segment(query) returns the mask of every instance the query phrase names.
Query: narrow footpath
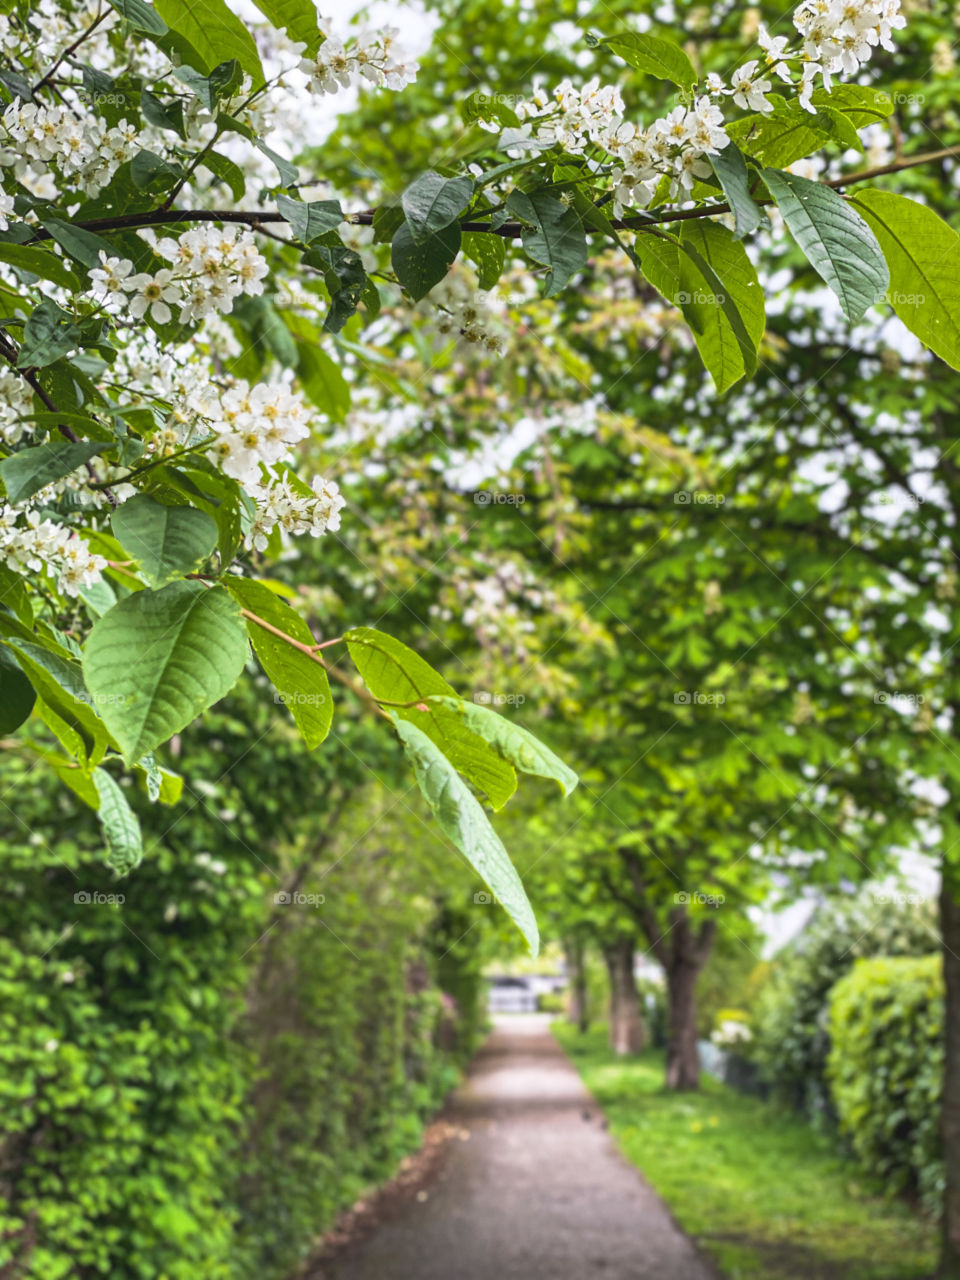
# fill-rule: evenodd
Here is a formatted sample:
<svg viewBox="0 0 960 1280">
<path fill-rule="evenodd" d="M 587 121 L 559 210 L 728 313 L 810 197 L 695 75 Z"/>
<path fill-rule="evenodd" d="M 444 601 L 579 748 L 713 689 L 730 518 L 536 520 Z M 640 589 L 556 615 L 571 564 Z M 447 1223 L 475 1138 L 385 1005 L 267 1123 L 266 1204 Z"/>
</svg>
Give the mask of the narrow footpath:
<svg viewBox="0 0 960 1280">
<path fill-rule="evenodd" d="M 605 1129 L 603 1117 L 549 1031 L 547 1017 L 535 1016 L 500 1020 L 450 1104 L 449 1119 L 470 1134 L 467 1141 L 454 1140 L 440 1172 L 426 1190 L 395 1207 L 372 1232 L 309 1275 L 332 1280 L 710 1280 L 715 1275 L 638 1172 L 622 1159 Z"/>
</svg>

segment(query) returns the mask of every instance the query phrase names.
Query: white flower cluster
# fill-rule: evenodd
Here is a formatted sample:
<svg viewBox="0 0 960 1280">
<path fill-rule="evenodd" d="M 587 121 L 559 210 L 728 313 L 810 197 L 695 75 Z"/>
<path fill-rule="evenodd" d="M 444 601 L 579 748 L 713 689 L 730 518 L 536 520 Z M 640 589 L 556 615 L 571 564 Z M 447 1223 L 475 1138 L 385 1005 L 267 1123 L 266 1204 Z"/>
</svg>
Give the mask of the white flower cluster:
<svg viewBox="0 0 960 1280">
<path fill-rule="evenodd" d="M 796 87 L 801 105 L 815 113 L 811 97 L 819 78 L 829 91 L 833 74 L 854 75 L 878 47 L 893 49 L 892 32 L 906 25 L 898 0 L 802 0 L 792 17 L 803 41 L 793 50 L 787 37 L 772 37 L 761 23 L 758 38 L 766 58 L 749 61 L 735 70 L 728 85 L 715 72 L 707 76 L 704 93 L 690 106 L 679 106 L 647 128 L 623 120 L 624 104 L 617 90 L 592 78 L 580 91 L 564 80 L 552 96 L 540 89 L 516 110 L 525 123 L 519 135 L 512 129 L 504 135 L 511 145 L 521 143 L 538 120 L 534 136 L 543 146 L 558 145 L 573 154 L 583 153 L 591 143 L 613 155 L 618 162 L 612 173 L 615 215 L 620 216 L 626 207 L 647 207 L 665 176 L 669 179 L 668 199 L 689 195 L 697 179 L 709 177 L 712 170 L 705 158 L 722 150 L 729 143 L 719 99 L 730 97 L 737 108 L 767 114 L 775 109 L 767 96 L 772 88 L 767 72 Z M 790 68 L 793 63 L 800 70 L 798 79 Z"/>
<path fill-rule="evenodd" d="M 90 273 L 92 291 L 112 313 L 127 311 L 135 318 L 149 317 L 163 325 L 172 319 L 174 308 L 179 308 L 180 323 L 195 322 L 215 313 L 230 313 L 236 298 L 242 294 L 257 295 L 263 292 L 263 278 L 267 273 L 267 263 L 256 247 L 251 232 L 232 226 L 222 227 L 205 224 L 190 229 L 175 239 L 168 237 L 158 239 L 149 229 L 140 233 L 158 255 L 173 264 L 154 273 L 133 273 L 133 261 L 108 256 L 101 250 L 101 266 Z"/>
<path fill-rule="evenodd" d="M 46 572 L 56 580 L 56 588 L 61 593 L 75 598 L 82 588 L 90 586 L 99 581 L 107 564 L 104 558 L 91 552 L 86 542 L 75 531 L 42 517 L 36 509 L 19 510 L 4 504 L 0 509 L 0 561 L 11 569 L 19 571 Z"/>
<path fill-rule="evenodd" d="M 829 92 L 834 74 L 855 75 L 878 46 L 893 52 L 892 32 L 907 25 L 900 8 L 900 0 L 803 0 L 793 12 L 793 22 L 801 37 L 801 45 L 793 50 L 788 37 L 772 37 L 763 25 L 759 26 L 758 41 L 765 54 L 765 69 L 798 88 L 800 104 L 810 113 L 816 112 L 811 97 L 819 78 Z M 738 105 L 761 111 L 773 110 L 765 97 L 772 84 L 757 71 L 759 61 L 751 61 L 734 73 L 730 92 Z M 795 80 L 790 63 L 800 67 L 800 81 Z"/>
<path fill-rule="evenodd" d="M 55 199 L 58 193 L 55 174 L 49 166 L 54 165 L 61 179 L 92 198 L 108 185 L 119 167 L 140 149 L 136 127 L 121 119 L 115 127 L 107 128 L 103 121 L 91 114 L 78 115 L 66 108 L 21 103 L 17 98 L 3 113 L 2 124 L 5 137 L 0 140 L 0 165 L 10 169 L 17 182 L 38 198 Z"/>
<path fill-rule="evenodd" d="M 299 394 L 280 382 L 261 384 L 253 388 L 243 379 L 221 394 L 212 398 L 204 408 L 204 414 L 210 421 L 218 439 L 207 454 L 227 474 L 248 488 L 259 485 L 261 478 L 261 464 L 272 465 L 282 460 L 291 447 L 309 436 L 309 413 Z"/>
<path fill-rule="evenodd" d="M 18 444 L 29 424 L 24 420 L 33 412 L 33 391 L 27 382 L 15 371 L 4 364 L 0 369 L 0 442 L 9 446 Z"/>
<path fill-rule="evenodd" d="M 644 207 L 649 204 L 663 176 L 669 177 L 669 198 L 674 199 L 680 193 L 689 194 L 697 180 L 709 176 L 712 170 L 704 157 L 721 151 L 731 141 L 723 128 L 723 114 L 707 95 L 697 98 L 692 108 L 679 106 L 645 130 L 630 122 L 621 123 L 607 138 L 604 146 L 619 162 L 611 174 L 614 190 L 614 211 L 619 218 L 625 207 Z"/>
<path fill-rule="evenodd" d="M 395 44 L 399 30 L 389 26 L 375 32 L 361 29 L 349 43 L 331 33 L 331 20 L 322 17 L 319 26 L 325 37 L 316 57 L 301 60 L 300 68 L 308 77 L 308 87 L 311 91 L 324 94 L 334 94 L 344 88 L 365 84 L 399 90 L 415 80 L 420 66 Z"/>
<path fill-rule="evenodd" d="M 619 91 L 615 86 L 601 85 L 599 79 L 594 77 L 579 90 L 567 79 L 555 88 L 552 98 L 542 89 L 536 91 L 530 100 L 519 104 L 517 114 L 521 121 L 547 116 L 537 129 L 535 138 L 546 145 L 558 144 L 572 154 L 581 153 L 589 143 L 602 143 L 610 131 L 621 122 L 625 106 Z"/>
<path fill-rule="evenodd" d="M 316 539 L 328 530 L 336 531 L 340 526 L 340 512 L 346 503 L 336 483 L 314 475 L 309 495 L 294 489 L 288 477 L 284 476 L 267 485 L 249 487 L 256 504 L 256 515 L 245 539 L 245 546 L 262 551 L 266 549 L 271 534 L 277 526 L 287 535 L 309 534 Z"/>
</svg>

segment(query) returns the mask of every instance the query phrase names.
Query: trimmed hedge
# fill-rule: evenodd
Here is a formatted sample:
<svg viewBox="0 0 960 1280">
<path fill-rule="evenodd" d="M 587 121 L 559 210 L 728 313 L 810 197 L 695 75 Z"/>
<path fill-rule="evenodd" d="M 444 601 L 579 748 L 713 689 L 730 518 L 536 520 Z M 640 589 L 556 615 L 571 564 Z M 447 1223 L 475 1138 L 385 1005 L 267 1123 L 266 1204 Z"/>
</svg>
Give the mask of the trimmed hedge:
<svg viewBox="0 0 960 1280">
<path fill-rule="evenodd" d="M 849 974 L 834 985 L 829 1002 L 829 1026 L 832 1043 L 827 1070 L 840 1126 L 858 1159 L 893 1191 L 913 1190 L 933 1209 L 944 1186 L 938 1127 L 944 1054 L 942 966 L 938 955 L 919 958 L 880 958 L 859 960 Z"/>
</svg>

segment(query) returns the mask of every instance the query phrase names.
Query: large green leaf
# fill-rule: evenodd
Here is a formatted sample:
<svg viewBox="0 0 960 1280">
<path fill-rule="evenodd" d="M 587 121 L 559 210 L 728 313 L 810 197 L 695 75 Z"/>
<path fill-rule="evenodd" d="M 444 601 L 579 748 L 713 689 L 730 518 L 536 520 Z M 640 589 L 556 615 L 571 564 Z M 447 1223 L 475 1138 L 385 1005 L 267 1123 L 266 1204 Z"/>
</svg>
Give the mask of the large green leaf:
<svg viewBox="0 0 960 1280">
<path fill-rule="evenodd" d="M 413 241 L 420 244 L 450 225 L 469 204 L 474 190 L 474 180 L 466 175 L 447 179 L 431 169 L 420 176 L 402 194 L 402 205 Z"/>
<path fill-rule="evenodd" d="M 698 349 L 719 391 L 723 391 L 756 368 L 756 352 L 765 328 L 765 311 L 762 291 L 754 268 L 742 245 L 720 224 L 698 220 L 684 224 L 681 233 L 681 292 L 678 296 L 686 319 L 691 326 Z"/>
<path fill-rule="evenodd" d="M 515 791 L 517 783 L 514 769 L 468 727 L 456 712 L 444 705 L 426 707 L 425 698 L 437 696 L 459 700 L 453 687 L 419 655 L 395 638 L 372 628 L 358 627 L 347 632 L 345 636 L 350 654 L 368 689 L 375 699 L 390 704 L 423 704 L 423 708 L 403 705 L 393 708 L 401 719 L 414 722 L 440 749 L 455 767 L 487 796 L 494 809 L 500 809 Z"/>
<path fill-rule="evenodd" d="M 853 202 L 875 232 L 890 270 L 890 288 L 886 299 L 903 323 L 931 350 L 954 369 L 960 369 L 960 236 L 931 209 L 905 197 L 889 192 L 871 189 L 858 192 Z"/>
<path fill-rule="evenodd" d="M 136 559 L 142 573 L 154 587 L 158 587 L 195 570 L 212 552 L 217 543 L 218 530 L 215 520 L 200 510 L 185 506 L 167 506 L 146 495 L 137 495 L 118 508 L 111 517 L 113 532 L 126 551 Z"/>
<path fill-rule="evenodd" d="M 293 42 L 301 42 L 307 46 L 305 52 L 309 55 L 315 53 L 320 41 L 316 7 L 312 0 L 254 0 L 255 5 L 274 26 L 286 30 Z"/>
<path fill-rule="evenodd" d="M 762 175 L 790 231 L 814 268 L 837 295 L 844 313 L 851 322 L 859 320 L 867 309 L 885 296 L 889 283 L 889 273 L 880 245 L 867 224 L 851 205 L 830 188 L 820 183 L 775 169 L 765 168 Z"/>
<path fill-rule="evenodd" d="M 452 223 L 436 233 L 419 242 L 415 239 L 409 222 L 405 220 L 395 233 L 391 248 L 392 265 L 400 283 L 412 300 L 418 301 L 447 275 L 460 250 L 461 234 L 459 223 Z"/>
<path fill-rule="evenodd" d="M 104 768 L 96 768 L 92 775 L 99 799 L 98 816 L 106 843 L 108 865 L 121 874 L 126 874 L 138 865 L 143 855 L 142 835 L 139 822 L 117 781 Z"/>
<path fill-rule="evenodd" d="M 528 774 L 555 780 L 561 788 L 565 796 L 571 794 L 578 782 L 577 774 L 532 733 L 502 716 L 486 705 L 457 698 L 432 697 L 428 700 L 430 705 L 442 704 L 449 707 L 462 717 L 465 723 L 517 769 Z"/>
<path fill-rule="evenodd" d="M 503 846 L 479 804 L 446 757 L 422 730 L 408 721 L 395 717 L 396 728 L 412 766 L 419 786 L 441 828 L 482 877 L 500 904 L 504 907 L 528 942 L 531 954 L 536 955 L 539 949 L 539 936 L 536 921 L 521 881 Z"/>
<path fill-rule="evenodd" d="M 629 32 L 603 39 L 600 43 L 635 68 L 646 73 L 688 89 L 698 80 L 697 73 L 689 59 L 682 49 L 671 41 L 645 33 Z"/>
<path fill-rule="evenodd" d="M 67 440 L 56 440 L 21 450 L 0 461 L 0 474 L 10 503 L 17 504 L 30 497 L 45 486 L 70 474 L 104 449 L 104 444 L 85 442 L 74 443 Z"/>
<path fill-rule="evenodd" d="M 208 74 L 225 61 L 235 58 L 252 78 L 255 86 L 263 84 L 265 77 L 253 37 L 244 23 L 234 14 L 223 0 L 155 0 L 155 10 L 172 31 L 184 37 L 191 48 L 184 50 L 184 59 Z M 200 62 L 195 64 L 189 55 L 195 52 Z"/>
<path fill-rule="evenodd" d="M 549 297 L 560 293 L 586 262 L 587 254 L 585 230 L 580 217 L 576 210 L 544 192 L 526 193 L 514 190 L 506 201 L 507 210 L 525 224 L 522 234 L 523 247 L 533 260 L 549 267 L 545 281 L 544 296 Z"/>
<path fill-rule="evenodd" d="M 125 598 L 93 625 L 84 650 L 83 668 L 88 688 L 128 762 L 133 763 L 191 722 L 198 714 L 224 696 L 240 676 L 248 651 L 247 633 L 237 607 L 222 587 L 207 588 L 197 582 L 179 581 L 158 591 L 144 590 Z"/>
<path fill-rule="evenodd" d="M 249 618 L 247 624 L 254 650 L 265 672 L 277 690 L 278 699 L 290 712 L 309 749 L 313 749 L 327 738 L 333 718 L 333 704 L 327 673 L 318 661 Z M 241 605 L 268 624 L 309 648 L 316 643 L 307 623 L 267 587 L 254 580 L 232 576 L 226 580 L 227 589 Z"/>
</svg>

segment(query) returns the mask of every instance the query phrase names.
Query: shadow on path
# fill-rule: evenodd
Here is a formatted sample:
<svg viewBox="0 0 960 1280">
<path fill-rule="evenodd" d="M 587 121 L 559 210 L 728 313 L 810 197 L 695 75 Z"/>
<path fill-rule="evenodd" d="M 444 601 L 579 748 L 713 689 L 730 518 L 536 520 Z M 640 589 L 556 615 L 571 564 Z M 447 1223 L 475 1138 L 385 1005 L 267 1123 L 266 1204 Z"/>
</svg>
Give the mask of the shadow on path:
<svg viewBox="0 0 960 1280">
<path fill-rule="evenodd" d="M 396 1205 L 373 1232 L 309 1274 L 317 1280 L 547 1280 L 711 1280 L 714 1274 L 637 1171 L 621 1159 L 604 1127 L 602 1115 L 552 1036 L 545 1016 L 520 1016 L 501 1020 L 476 1059 L 466 1080 L 453 1096 L 446 1118 L 469 1132 L 469 1141 L 454 1141 L 437 1178 L 427 1192 Z"/>
</svg>

